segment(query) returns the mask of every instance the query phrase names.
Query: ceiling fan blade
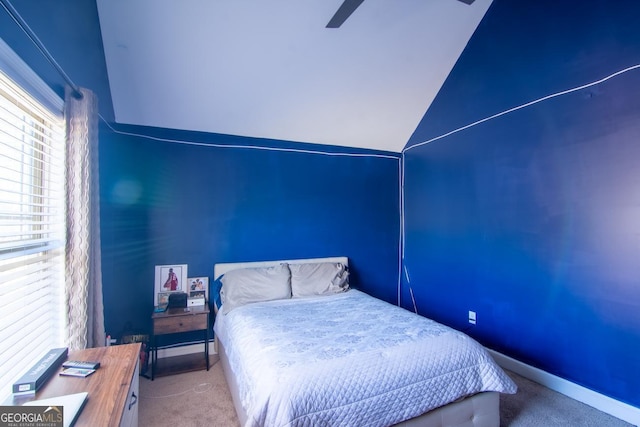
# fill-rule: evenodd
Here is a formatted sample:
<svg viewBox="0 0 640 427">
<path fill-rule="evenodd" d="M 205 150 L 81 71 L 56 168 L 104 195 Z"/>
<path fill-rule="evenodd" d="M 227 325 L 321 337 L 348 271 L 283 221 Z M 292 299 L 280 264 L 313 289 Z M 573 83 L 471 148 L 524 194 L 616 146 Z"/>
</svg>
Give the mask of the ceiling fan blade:
<svg viewBox="0 0 640 427">
<path fill-rule="evenodd" d="M 345 0 L 326 26 L 326 28 L 339 28 L 346 20 L 357 8 L 365 0 Z"/>
<path fill-rule="evenodd" d="M 331 19 L 325 28 L 339 28 L 349 17 L 362 3 L 365 0 L 344 0 L 340 7 Z M 458 0 L 470 6 L 476 0 Z"/>
</svg>

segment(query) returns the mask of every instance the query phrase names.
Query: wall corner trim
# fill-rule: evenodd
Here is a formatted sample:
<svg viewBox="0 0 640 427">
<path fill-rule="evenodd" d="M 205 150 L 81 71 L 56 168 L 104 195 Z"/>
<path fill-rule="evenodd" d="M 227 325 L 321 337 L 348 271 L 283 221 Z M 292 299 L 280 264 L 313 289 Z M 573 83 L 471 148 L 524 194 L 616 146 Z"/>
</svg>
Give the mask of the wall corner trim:
<svg viewBox="0 0 640 427">
<path fill-rule="evenodd" d="M 514 372 L 546 387 L 622 420 L 640 427 L 640 409 L 564 379 L 524 363 L 493 350 L 487 348 L 487 350 L 497 363 L 503 368 Z"/>
</svg>

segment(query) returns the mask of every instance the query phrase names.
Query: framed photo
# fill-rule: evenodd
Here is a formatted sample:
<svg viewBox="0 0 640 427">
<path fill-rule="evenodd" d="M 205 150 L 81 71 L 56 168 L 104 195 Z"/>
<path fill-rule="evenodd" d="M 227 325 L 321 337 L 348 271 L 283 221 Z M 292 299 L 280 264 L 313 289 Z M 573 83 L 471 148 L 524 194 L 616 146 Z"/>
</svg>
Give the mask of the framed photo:
<svg viewBox="0 0 640 427">
<path fill-rule="evenodd" d="M 183 292 L 188 293 L 187 277 L 188 277 L 186 264 L 177 264 L 175 265 L 163 265 L 155 266 L 155 280 L 154 305 L 158 307 L 160 294 L 166 294 L 166 298 L 168 302 L 168 294 L 175 292 Z M 165 295 L 162 295 L 163 300 Z"/>
<path fill-rule="evenodd" d="M 188 278 L 188 285 L 189 283 L 188 292 L 188 298 L 201 298 L 204 296 L 205 299 L 208 300 L 209 277 L 195 277 L 193 278 Z"/>
<path fill-rule="evenodd" d="M 168 304 L 168 300 L 169 298 L 170 292 L 159 292 L 157 295 L 157 306 L 166 305 Z"/>
</svg>

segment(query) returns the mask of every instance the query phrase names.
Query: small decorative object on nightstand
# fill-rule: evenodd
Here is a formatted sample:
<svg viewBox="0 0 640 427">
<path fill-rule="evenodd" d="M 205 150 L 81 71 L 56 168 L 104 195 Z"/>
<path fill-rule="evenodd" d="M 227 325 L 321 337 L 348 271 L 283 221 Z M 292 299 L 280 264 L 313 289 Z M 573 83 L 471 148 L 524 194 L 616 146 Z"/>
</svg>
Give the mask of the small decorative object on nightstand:
<svg viewBox="0 0 640 427">
<path fill-rule="evenodd" d="M 188 297 L 189 295 L 187 306 L 201 306 L 205 305 L 208 299 L 209 277 L 195 277 L 193 278 L 188 278 L 189 289 L 188 290 Z"/>
<path fill-rule="evenodd" d="M 187 301 L 187 306 L 204 306 L 206 302 L 204 291 L 192 291 Z"/>
</svg>

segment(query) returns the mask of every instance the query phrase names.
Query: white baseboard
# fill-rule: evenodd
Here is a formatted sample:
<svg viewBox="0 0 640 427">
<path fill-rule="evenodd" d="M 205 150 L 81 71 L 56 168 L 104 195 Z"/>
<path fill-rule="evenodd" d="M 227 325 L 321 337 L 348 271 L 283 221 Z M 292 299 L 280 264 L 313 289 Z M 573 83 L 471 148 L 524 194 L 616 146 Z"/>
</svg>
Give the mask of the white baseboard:
<svg viewBox="0 0 640 427">
<path fill-rule="evenodd" d="M 487 349 L 497 363 L 502 367 L 560 393 L 634 425 L 640 426 L 640 408 L 635 407 L 589 389 L 529 365 L 490 349 Z"/>
<path fill-rule="evenodd" d="M 157 355 L 159 359 L 164 358 L 184 355 L 198 353 L 203 353 L 204 344 L 202 342 L 188 345 L 182 345 L 174 347 L 169 347 L 159 348 Z M 215 349 L 214 342 L 210 340 L 209 345 L 209 354 L 216 354 Z"/>
</svg>

